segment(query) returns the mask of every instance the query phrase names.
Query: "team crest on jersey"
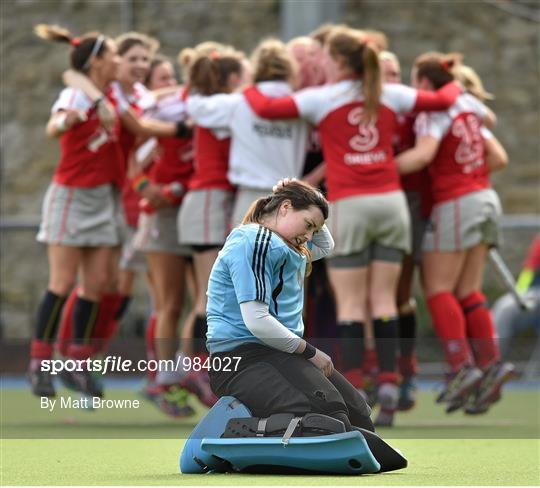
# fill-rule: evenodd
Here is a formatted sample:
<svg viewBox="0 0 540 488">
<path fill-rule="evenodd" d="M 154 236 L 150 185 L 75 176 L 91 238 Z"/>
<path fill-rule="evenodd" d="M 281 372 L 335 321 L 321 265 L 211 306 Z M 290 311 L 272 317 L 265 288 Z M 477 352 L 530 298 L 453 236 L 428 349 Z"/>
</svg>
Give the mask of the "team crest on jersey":
<svg viewBox="0 0 540 488">
<path fill-rule="evenodd" d="M 349 140 L 350 147 L 355 151 L 360 152 L 367 152 L 374 148 L 379 143 L 379 134 L 373 118 L 368 124 L 363 123 L 363 107 L 355 107 L 348 114 L 347 119 L 350 124 L 358 127 L 358 133 Z"/>
</svg>

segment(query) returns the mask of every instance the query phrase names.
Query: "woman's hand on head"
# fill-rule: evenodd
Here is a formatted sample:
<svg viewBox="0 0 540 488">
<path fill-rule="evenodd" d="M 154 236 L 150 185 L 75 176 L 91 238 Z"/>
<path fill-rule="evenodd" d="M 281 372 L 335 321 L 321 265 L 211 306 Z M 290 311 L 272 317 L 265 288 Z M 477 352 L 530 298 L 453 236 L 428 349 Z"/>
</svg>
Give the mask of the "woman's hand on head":
<svg viewBox="0 0 540 488">
<path fill-rule="evenodd" d="M 277 184 L 273 186 L 272 190 L 273 190 L 274 193 L 278 191 L 282 188 L 293 182 L 297 181 L 297 179 L 295 178 L 282 178 L 284 179 L 279 180 Z"/>
</svg>

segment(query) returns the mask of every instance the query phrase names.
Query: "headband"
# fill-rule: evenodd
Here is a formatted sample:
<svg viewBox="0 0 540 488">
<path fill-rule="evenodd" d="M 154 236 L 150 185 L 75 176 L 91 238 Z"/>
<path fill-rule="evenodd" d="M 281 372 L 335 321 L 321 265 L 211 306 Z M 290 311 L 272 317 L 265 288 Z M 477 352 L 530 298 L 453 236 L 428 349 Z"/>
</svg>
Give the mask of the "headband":
<svg viewBox="0 0 540 488">
<path fill-rule="evenodd" d="M 103 35 L 99 35 L 95 42 L 91 52 L 85 63 L 82 68 L 82 72 L 83 71 L 89 68 L 90 64 L 92 58 L 97 55 L 97 54 L 101 48 L 105 40 L 105 36 Z"/>
</svg>

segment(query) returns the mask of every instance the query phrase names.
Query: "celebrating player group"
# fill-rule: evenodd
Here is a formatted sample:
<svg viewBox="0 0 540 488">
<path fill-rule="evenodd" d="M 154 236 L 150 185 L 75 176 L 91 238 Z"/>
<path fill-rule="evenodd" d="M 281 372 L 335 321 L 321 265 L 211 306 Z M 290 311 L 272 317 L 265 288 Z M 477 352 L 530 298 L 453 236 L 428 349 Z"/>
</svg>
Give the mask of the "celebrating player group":
<svg viewBox="0 0 540 488">
<path fill-rule="evenodd" d="M 490 174 L 507 166 L 507 153 L 492 133 L 497 117 L 484 103 L 492 98 L 473 69 L 463 64 L 460 53 L 426 52 L 415 58 L 409 87 L 402 83 L 400 65 L 382 32 L 327 24 L 286 44 L 277 39 L 263 39 L 249 56 L 229 45 L 209 41 L 181 50 L 177 58 L 183 81 L 178 83 L 173 62 L 158 53 L 159 41 L 134 31 L 113 39 L 94 31 L 79 37 L 60 27 L 40 24 L 34 30 L 40 38 L 70 45 L 70 60 L 63 77 L 66 86 L 52 107 L 46 133 L 60 141 L 60 159 L 44 199 L 38 240 L 48 246 L 49 282 L 38 310 L 29 371 L 32 390 L 38 397 L 56 395 L 50 371 L 40 367 L 56 353 L 65 359 L 81 360 L 103 356 L 129 304 L 136 273 L 143 275 L 153 304 L 146 331 L 147 358 L 183 364 L 182 358 L 240 358 L 234 370 L 177 368 L 149 372 L 144 392 L 164 413 L 178 418 L 194 414 L 188 393 L 193 393 L 209 408 L 222 396 L 234 396 L 256 415 L 320 413 L 340 420 L 347 430 L 393 425 L 396 412 L 414 407 L 416 399 L 416 309 L 411 287 L 417 268 L 435 331 L 441 340 L 448 370 L 445 388 L 436 400 L 450 412 L 461 409 L 470 414 L 484 413 L 500 398 L 502 386 L 513 374 L 513 366 L 501 361 L 491 315 L 481 290 L 484 267 L 489 248 L 498 245 L 501 204 L 490 184 Z M 63 384 L 88 396 L 101 397 L 104 389 L 96 376 L 86 369 L 59 372 Z M 379 404 L 376 420 L 371 420 L 371 405 Z M 339 341 L 316 342 L 321 336 Z"/>
</svg>

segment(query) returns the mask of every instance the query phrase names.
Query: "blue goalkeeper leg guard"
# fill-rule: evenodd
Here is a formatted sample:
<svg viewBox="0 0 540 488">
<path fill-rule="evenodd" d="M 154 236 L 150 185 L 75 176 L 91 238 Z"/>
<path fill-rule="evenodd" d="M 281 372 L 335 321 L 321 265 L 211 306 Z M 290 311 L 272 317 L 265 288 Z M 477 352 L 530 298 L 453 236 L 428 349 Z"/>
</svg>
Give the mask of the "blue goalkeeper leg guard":
<svg viewBox="0 0 540 488">
<path fill-rule="evenodd" d="M 221 397 L 217 402 L 195 428 L 186 442 L 180 458 L 180 469 L 183 474 L 202 474 L 211 471 L 219 471 L 224 472 L 229 469 L 222 460 L 217 459 L 210 454 L 202 450 L 201 445 L 203 439 L 210 439 L 219 438 L 223 433 L 229 420 L 234 418 L 243 417 L 250 417 L 251 413 L 247 407 L 233 397 Z"/>
<path fill-rule="evenodd" d="M 395 470 L 407 467 L 407 461 L 399 452 L 393 449 L 375 434 L 362 429 L 346 432 L 343 422 L 324 415 L 310 413 L 298 418 L 291 414 L 276 414 L 266 418 L 253 418 L 245 406 L 232 397 L 223 397 L 212 409 L 196 428 L 186 443 L 180 462 L 181 472 L 186 473 L 227 472 L 276 473 L 308 473 L 363 474 Z"/>
</svg>

